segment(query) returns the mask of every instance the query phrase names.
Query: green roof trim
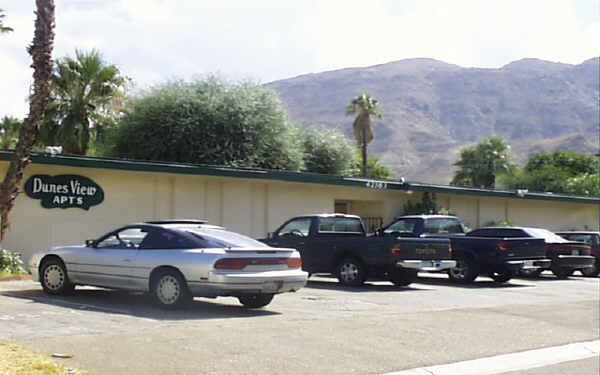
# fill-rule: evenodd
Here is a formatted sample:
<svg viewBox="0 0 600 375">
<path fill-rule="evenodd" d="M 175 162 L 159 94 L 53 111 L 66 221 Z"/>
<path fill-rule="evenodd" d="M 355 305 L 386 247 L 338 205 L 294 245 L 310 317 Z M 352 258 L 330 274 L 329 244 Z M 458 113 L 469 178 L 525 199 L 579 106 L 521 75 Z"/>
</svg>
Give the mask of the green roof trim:
<svg viewBox="0 0 600 375">
<path fill-rule="evenodd" d="M 364 189 L 418 191 L 454 194 L 537 200 L 560 201 L 593 204 L 600 204 L 600 198 L 594 197 L 584 197 L 510 190 L 503 190 L 481 189 L 390 180 L 377 180 L 359 177 L 347 177 L 314 173 L 227 167 L 169 162 L 145 161 L 103 157 L 94 157 L 73 155 L 40 153 L 32 153 L 31 158 L 33 164 L 58 165 L 76 167 L 145 172 L 150 172 L 242 178 L 284 181 L 289 182 L 308 183 L 365 188 Z M 13 153 L 11 150 L 0 150 L 0 161 L 10 161 Z"/>
</svg>

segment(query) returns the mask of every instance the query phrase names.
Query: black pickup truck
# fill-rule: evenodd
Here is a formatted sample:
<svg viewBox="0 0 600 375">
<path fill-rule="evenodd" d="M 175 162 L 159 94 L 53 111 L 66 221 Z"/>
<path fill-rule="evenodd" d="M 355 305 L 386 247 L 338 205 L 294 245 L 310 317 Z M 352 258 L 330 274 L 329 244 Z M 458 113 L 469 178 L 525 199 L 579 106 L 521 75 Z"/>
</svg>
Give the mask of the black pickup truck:
<svg viewBox="0 0 600 375">
<path fill-rule="evenodd" d="M 507 282 L 522 269 L 543 269 L 550 266 L 551 260 L 546 258 L 545 241 L 540 238 L 508 238 L 499 231 L 495 232 L 486 231 L 484 236 L 481 228 L 465 234 L 461 221 L 456 216 L 442 215 L 412 215 L 398 217 L 392 223 L 378 231 L 379 236 L 426 238 L 437 238 L 441 237 L 450 239 L 453 250 L 453 257 L 457 262 L 457 267 L 448 270 L 448 274 L 451 280 L 465 283 L 474 281 L 481 274 L 488 274 L 495 282 Z"/>
<path fill-rule="evenodd" d="M 441 238 L 404 238 L 367 236 L 362 220 L 358 216 L 338 214 L 320 214 L 296 217 L 287 221 L 265 239 L 260 240 L 272 246 L 295 248 L 300 252 L 304 271 L 311 273 L 327 273 L 335 275 L 341 284 L 353 286 L 361 285 L 366 279 L 386 279 L 399 286 L 407 286 L 416 279 L 418 270 L 432 271 L 448 269 L 455 266 L 456 262 L 451 259 L 451 249 L 449 240 Z"/>
</svg>

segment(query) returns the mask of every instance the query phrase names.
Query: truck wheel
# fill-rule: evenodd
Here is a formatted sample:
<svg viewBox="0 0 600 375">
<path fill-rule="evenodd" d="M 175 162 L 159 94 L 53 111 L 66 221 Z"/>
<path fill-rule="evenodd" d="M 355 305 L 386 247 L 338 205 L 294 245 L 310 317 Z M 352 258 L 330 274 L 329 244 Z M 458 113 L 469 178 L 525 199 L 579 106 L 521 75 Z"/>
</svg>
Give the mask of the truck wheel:
<svg viewBox="0 0 600 375">
<path fill-rule="evenodd" d="M 342 285 L 351 286 L 359 286 L 363 284 L 365 280 L 365 271 L 363 266 L 361 262 L 353 258 L 346 258 L 339 263 L 337 267 L 336 274 L 339 281 Z"/>
<path fill-rule="evenodd" d="M 504 270 L 500 272 L 490 272 L 489 275 L 494 281 L 495 282 L 501 283 L 509 281 L 514 275 L 511 271 L 508 270 Z"/>
<path fill-rule="evenodd" d="M 568 278 L 568 276 L 572 275 L 573 271 L 573 270 L 563 268 L 559 267 L 552 267 L 551 270 L 554 275 L 558 278 L 560 279 L 564 279 Z"/>
<path fill-rule="evenodd" d="M 448 273 L 450 280 L 456 282 L 468 283 L 473 282 L 478 275 L 478 271 L 475 262 L 471 259 L 467 257 L 461 257 L 456 259 L 457 263 L 456 267 L 449 269 Z"/>
<path fill-rule="evenodd" d="M 416 280 L 417 276 L 417 270 L 407 269 L 394 270 L 394 271 L 390 273 L 390 280 L 394 285 L 399 286 L 407 286 Z"/>
</svg>

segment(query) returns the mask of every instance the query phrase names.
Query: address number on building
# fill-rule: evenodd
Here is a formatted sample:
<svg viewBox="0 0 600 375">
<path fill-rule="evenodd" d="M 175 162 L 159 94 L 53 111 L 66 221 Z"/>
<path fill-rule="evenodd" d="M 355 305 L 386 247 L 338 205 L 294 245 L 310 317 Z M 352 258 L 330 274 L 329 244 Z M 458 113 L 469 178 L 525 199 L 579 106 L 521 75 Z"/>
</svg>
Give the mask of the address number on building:
<svg viewBox="0 0 600 375">
<path fill-rule="evenodd" d="M 366 187 L 376 189 L 387 189 L 387 184 L 386 182 L 376 181 L 371 180 L 366 182 Z"/>
</svg>

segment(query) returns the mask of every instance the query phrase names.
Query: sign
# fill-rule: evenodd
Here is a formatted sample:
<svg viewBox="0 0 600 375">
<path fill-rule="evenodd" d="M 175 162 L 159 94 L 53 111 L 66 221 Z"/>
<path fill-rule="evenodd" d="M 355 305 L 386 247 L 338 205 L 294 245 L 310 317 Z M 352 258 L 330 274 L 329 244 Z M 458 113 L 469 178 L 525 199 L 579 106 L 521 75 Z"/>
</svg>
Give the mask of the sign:
<svg viewBox="0 0 600 375">
<path fill-rule="evenodd" d="M 68 208 L 75 207 L 87 210 L 92 206 L 100 204 L 104 199 L 104 193 L 101 187 L 89 178 L 76 175 L 59 175 L 55 176 L 43 175 L 33 175 L 25 182 L 24 189 L 27 196 L 34 199 L 40 199 L 42 207 L 47 208 L 60 208 L 64 209 Z"/>
</svg>

